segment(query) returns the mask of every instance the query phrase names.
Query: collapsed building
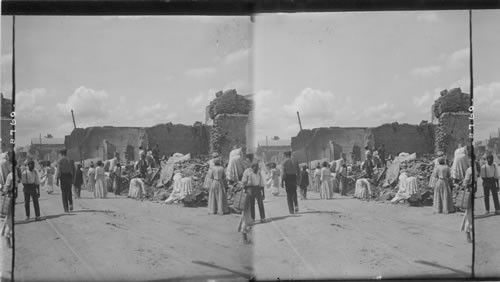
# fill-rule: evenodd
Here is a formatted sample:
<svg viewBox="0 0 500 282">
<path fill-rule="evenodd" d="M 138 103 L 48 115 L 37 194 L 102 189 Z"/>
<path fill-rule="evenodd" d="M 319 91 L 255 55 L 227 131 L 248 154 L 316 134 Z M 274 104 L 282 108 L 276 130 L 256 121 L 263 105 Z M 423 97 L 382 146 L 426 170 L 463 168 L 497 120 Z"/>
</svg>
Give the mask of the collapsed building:
<svg viewBox="0 0 500 282">
<path fill-rule="evenodd" d="M 397 155 L 402 152 L 413 153 L 419 155 L 432 154 L 442 150 L 451 160 L 458 144 L 466 145 L 469 138 L 469 117 L 470 95 L 463 93 L 459 87 L 448 91 L 444 89 L 432 107 L 432 123 L 423 120 L 419 125 L 392 123 L 374 127 L 326 127 L 302 130 L 296 137 L 292 137 L 291 145 L 295 160 L 302 163 L 308 160 L 332 160 L 340 158 L 341 154 L 345 153 L 348 162 L 365 161 L 364 150 L 365 146 L 378 148 L 385 143 L 386 155 Z"/>
<path fill-rule="evenodd" d="M 99 159 L 103 160 L 112 158 L 117 151 L 121 159 L 131 161 L 139 159 L 139 146 L 152 148 L 158 144 L 161 155 L 169 156 L 175 153 L 198 155 L 205 155 L 211 152 L 217 152 L 227 157 L 233 145 L 244 147 L 251 143 L 253 128 L 251 124 L 253 110 L 252 95 L 240 95 L 234 90 L 220 91 L 206 109 L 207 119 L 205 124 L 198 121 L 191 125 L 174 124 L 170 123 L 160 124 L 150 127 L 119 127 L 107 126 L 101 127 L 75 128 L 70 135 L 66 136 L 64 144 L 68 151 L 68 157 L 75 160 Z"/>
</svg>

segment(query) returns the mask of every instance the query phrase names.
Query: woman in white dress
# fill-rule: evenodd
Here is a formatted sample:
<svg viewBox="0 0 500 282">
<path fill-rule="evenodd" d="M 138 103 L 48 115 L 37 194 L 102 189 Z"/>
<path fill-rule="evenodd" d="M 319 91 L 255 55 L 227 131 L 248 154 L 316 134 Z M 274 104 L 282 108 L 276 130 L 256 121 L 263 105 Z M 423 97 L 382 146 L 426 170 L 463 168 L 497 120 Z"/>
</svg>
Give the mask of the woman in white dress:
<svg viewBox="0 0 500 282">
<path fill-rule="evenodd" d="M 208 162 L 209 167 L 207 171 L 203 185 L 203 188 L 208 189 L 210 189 L 211 181 L 211 180 L 210 176 L 208 172 L 213 168 L 215 164 L 214 163 L 215 159 L 218 159 L 219 154 L 215 152 L 212 155 L 212 160 L 211 158 Z"/>
<path fill-rule="evenodd" d="M 54 189 L 53 187 L 54 185 L 54 181 L 55 169 L 51 167 L 50 162 L 51 161 L 48 161 L 43 164 L 42 180 L 43 186 L 45 190 L 48 194 L 52 194 Z"/>
<path fill-rule="evenodd" d="M 90 192 L 94 192 L 95 188 L 95 180 L 96 170 L 93 163 L 91 163 L 88 171 L 88 175 L 87 190 Z"/>
<path fill-rule="evenodd" d="M 321 179 L 320 177 L 321 182 L 320 197 L 322 199 L 331 199 L 332 197 L 331 178 L 331 173 L 327 162 L 323 162 L 323 167 L 321 170 Z"/>
<path fill-rule="evenodd" d="M 276 163 L 272 163 L 271 166 L 271 170 L 270 174 L 271 180 L 271 192 L 274 196 L 278 196 L 280 192 L 279 190 L 280 188 L 280 171 L 277 167 Z"/>
<path fill-rule="evenodd" d="M 104 165 L 102 161 L 98 161 L 96 170 L 95 175 L 95 189 L 94 194 L 95 198 L 105 198 L 107 193 L 107 187 L 105 181 L 105 176 Z"/>
</svg>

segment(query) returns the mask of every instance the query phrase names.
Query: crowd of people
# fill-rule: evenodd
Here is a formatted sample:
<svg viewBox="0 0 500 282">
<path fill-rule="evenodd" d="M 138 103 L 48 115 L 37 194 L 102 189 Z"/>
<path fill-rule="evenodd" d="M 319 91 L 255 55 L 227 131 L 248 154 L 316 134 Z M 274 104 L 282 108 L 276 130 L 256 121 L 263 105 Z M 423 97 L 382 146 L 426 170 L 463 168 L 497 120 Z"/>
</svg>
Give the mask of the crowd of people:
<svg viewBox="0 0 500 282">
<path fill-rule="evenodd" d="M 255 202 L 257 202 L 261 223 L 267 223 L 264 201 L 268 189 L 273 196 L 278 196 L 281 188 L 285 190 L 289 214 L 299 213 L 297 189 L 301 200 L 307 200 L 307 190 L 319 193 L 321 199 L 332 199 L 335 192 L 342 196 L 347 196 L 348 186 L 348 178 L 352 176 L 352 165 L 347 165 L 346 155 L 342 153 L 340 159 L 330 162 L 318 163 L 313 172 L 306 166 L 301 167 L 292 157 L 291 152 L 284 152 L 284 159 L 282 164 L 255 162 L 252 154 L 243 154 L 242 148 L 234 146 L 225 165 L 217 153 L 213 153 L 203 186 L 208 190 L 208 213 L 222 215 L 230 213 L 227 196 L 228 185 L 239 185 L 246 194 L 244 206 L 238 226 L 238 231 L 242 233 L 245 242 L 249 242 L 247 235 L 255 219 Z M 18 166 L 11 153 L 0 155 L 0 184 L 4 194 L 11 194 L 13 198 L 17 198 L 17 189 L 13 179 L 12 164 L 14 164 L 17 182 L 22 185 L 23 189 L 26 220 L 31 219 L 30 206 L 32 201 L 36 220 L 41 220 L 39 198 L 41 189 L 50 195 L 54 192 L 55 187 L 60 187 L 64 213 L 73 211 L 73 199 L 80 199 L 82 187 L 92 193 L 95 198 L 106 198 L 109 191 L 121 196 L 122 188 L 123 167 L 118 152 L 111 160 L 91 162 L 87 168 L 68 159 L 66 150 L 61 150 L 59 160 L 53 164 L 48 161 L 40 161 L 37 168 L 34 160 L 28 159 L 25 164 Z M 482 177 L 486 215 L 490 209 L 489 194 L 493 197 L 495 213 L 500 214 L 500 206 L 498 198 L 499 182 L 498 170 L 491 154 L 485 156 L 478 160 L 471 167 L 470 154 L 473 148 L 459 145 L 450 166 L 443 152 L 438 152 L 434 164 L 434 168 L 428 186 L 434 190 L 433 205 L 434 213 L 454 213 L 453 195 L 459 188 L 469 192 L 468 203 L 461 227 L 466 234 L 468 242 L 472 240 L 472 197 L 470 192 L 478 177 Z M 391 202 L 396 203 L 414 197 L 418 199 L 422 196 L 416 178 L 407 174 L 409 154 L 402 153 L 395 157 L 389 155 L 386 159 L 384 144 L 377 149 L 365 147 L 365 160 L 359 167 L 362 172 L 361 177 L 355 181 L 354 198 L 366 199 L 371 196 L 372 179 L 381 169 L 385 169 L 400 158 L 398 182 L 399 190 Z M 145 179 L 149 170 L 160 163 L 158 146 L 153 150 L 139 148 L 140 159 L 133 165 L 138 179 Z M 184 179 L 175 174 L 174 180 L 182 185 Z M 8 230 L 2 233 L 6 236 L 10 234 Z"/>
</svg>

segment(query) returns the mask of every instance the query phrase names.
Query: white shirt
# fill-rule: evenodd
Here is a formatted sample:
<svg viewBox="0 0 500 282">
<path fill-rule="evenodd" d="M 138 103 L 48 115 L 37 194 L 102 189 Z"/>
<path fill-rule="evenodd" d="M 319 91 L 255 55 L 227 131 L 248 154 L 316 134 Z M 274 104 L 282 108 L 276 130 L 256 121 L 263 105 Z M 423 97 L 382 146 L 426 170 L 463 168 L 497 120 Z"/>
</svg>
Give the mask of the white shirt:
<svg viewBox="0 0 500 282">
<path fill-rule="evenodd" d="M 36 170 L 30 171 L 29 169 L 25 169 L 27 170 L 23 171 L 21 178 L 22 183 L 25 184 L 34 184 L 39 185 L 40 183 L 39 177 L 37 172 Z"/>
<path fill-rule="evenodd" d="M 487 164 L 482 165 L 481 168 L 481 177 L 483 178 L 488 177 L 492 178 L 491 177 L 498 179 L 498 171 L 495 164 L 492 164 L 491 166 L 486 163 Z"/>
<path fill-rule="evenodd" d="M 259 170 L 257 173 L 254 173 L 252 169 L 250 168 L 249 168 L 245 170 L 243 174 L 242 181 L 246 186 L 255 186 L 264 187 L 264 180 L 262 175 Z"/>
</svg>

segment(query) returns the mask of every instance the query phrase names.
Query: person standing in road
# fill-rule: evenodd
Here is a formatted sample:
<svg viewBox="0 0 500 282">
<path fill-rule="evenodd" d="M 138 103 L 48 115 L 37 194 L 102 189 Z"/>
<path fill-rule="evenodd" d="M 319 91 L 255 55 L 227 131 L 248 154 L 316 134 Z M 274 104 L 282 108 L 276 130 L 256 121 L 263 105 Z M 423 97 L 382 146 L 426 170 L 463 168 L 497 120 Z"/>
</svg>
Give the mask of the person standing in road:
<svg viewBox="0 0 500 282">
<path fill-rule="evenodd" d="M 271 183 L 271 192 L 274 196 L 278 196 L 280 192 L 279 190 L 280 186 L 280 170 L 276 168 L 278 167 L 277 166 L 274 162 L 270 164 L 271 169 L 270 173 Z"/>
<path fill-rule="evenodd" d="M 320 163 L 318 163 L 315 170 L 314 169 L 313 182 L 313 191 L 317 193 L 320 193 L 321 189 L 321 168 Z"/>
<path fill-rule="evenodd" d="M 229 213 L 229 209 L 227 201 L 226 189 L 225 184 L 225 169 L 221 166 L 221 162 L 219 158 L 215 158 L 213 161 L 213 166 L 209 170 L 207 174 L 207 178 L 210 179 L 209 184 L 209 189 L 208 208 L 210 214 L 219 214 L 221 215 Z"/>
<path fill-rule="evenodd" d="M 93 193 L 95 189 L 95 167 L 93 162 L 91 162 L 90 167 L 88 171 L 88 176 L 87 191 L 91 192 Z"/>
<path fill-rule="evenodd" d="M 320 198 L 323 199 L 331 199 L 333 195 L 331 187 L 331 173 L 327 162 L 323 162 L 320 177 L 321 184 L 320 191 Z"/>
<path fill-rule="evenodd" d="M 96 170 L 95 175 L 95 189 L 94 194 L 95 198 L 105 198 L 107 194 L 107 190 L 105 182 L 105 176 L 104 165 L 102 161 L 98 161 Z"/>
<path fill-rule="evenodd" d="M 64 150 L 60 150 L 60 154 L 61 158 L 58 162 L 57 183 L 56 184 L 61 187 L 62 197 L 64 211 L 68 213 L 73 210 L 72 191 L 72 185 L 74 172 L 75 168 L 73 162 L 67 158 L 67 149 L 62 149 Z"/>
<path fill-rule="evenodd" d="M 78 164 L 75 171 L 73 182 L 75 196 L 75 200 L 76 199 L 80 198 L 81 192 L 81 188 L 83 184 L 83 173 L 81 164 Z"/>
<path fill-rule="evenodd" d="M 499 187 L 499 179 L 497 166 L 493 162 L 493 155 L 489 154 L 485 157 L 487 162 L 481 166 L 481 170 L 480 175 L 482 179 L 483 183 L 484 198 L 485 208 L 486 209 L 485 214 L 489 214 L 490 207 L 490 203 L 489 196 L 491 191 L 493 199 L 495 211 L 496 214 L 500 214 L 500 207 L 498 195 Z"/>
<path fill-rule="evenodd" d="M 250 168 L 246 169 L 243 174 L 242 182 L 250 198 L 251 210 L 251 218 L 255 221 L 255 206 L 253 203 L 257 200 L 258 207 L 261 220 L 260 219 L 261 224 L 265 222 L 265 212 L 263 200 L 265 199 L 265 194 L 264 190 L 265 182 L 261 172 L 259 169 L 259 163 L 253 163 Z"/>
<path fill-rule="evenodd" d="M 117 163 L 112 174 L 114 174 L 113 179 L 113 190 L 115 194 L 116 195 L 120 195 L 121 191 L 121 184 L 122 180 L 121 176 L 122 172 L 122 168 L 120 163 Z"/>
<path fill-rule="evenodd" d="M 435 184 L 434 191 L 434 195 L 433 199 L 434 201 L 433 205 L 434 209 L 434 213 L 444 213 L 446 214 L 454 212 L 455 210 L 453 203 L 451 191 L 450 186 L 450 168 L 445 164 L 445 160 L 442 156 L 439 160 L 439 165 L 434 168 L 433 175 L 437 180 Z"/>
<path fill-rule="evenodd" d="M 303 200 L 307 199 L 307 189 L 309 185 L 309 174 L 307 170 L 307 166 L 303 165 L 302 170 L 300 176 L 299 186 L 301 190 L 301 200 Z"/>
<path fill-rule="evenodd" d="M 30 216 L 30 200 L 32 198 L 35 212 L 36 220 L 40 220 L 40 213 L 39 202 L 38 200 L 40 196 L 40 181 L 38 173 L 35 169 L 35 162 L 32 160 L 28 160 L 28 169 L 23 172 L 21 176 L 21 181 L 23 185 L 24 198 L 25 206 L 26 220 L 29 220 Z"/>
<path fill-rule="evenodd" d="M 298 205 L 297 194 L 297 181 L 300 170 L 298 164 L 291 159 L 291 151 L 284 152 L 285 160 L 281 163 L 282 174 L 281 172 L 282 180 L 282 187 L 286 189 L 287 197 L 287 201 L 290 215 L 299 211 Z"/>
</svg>

